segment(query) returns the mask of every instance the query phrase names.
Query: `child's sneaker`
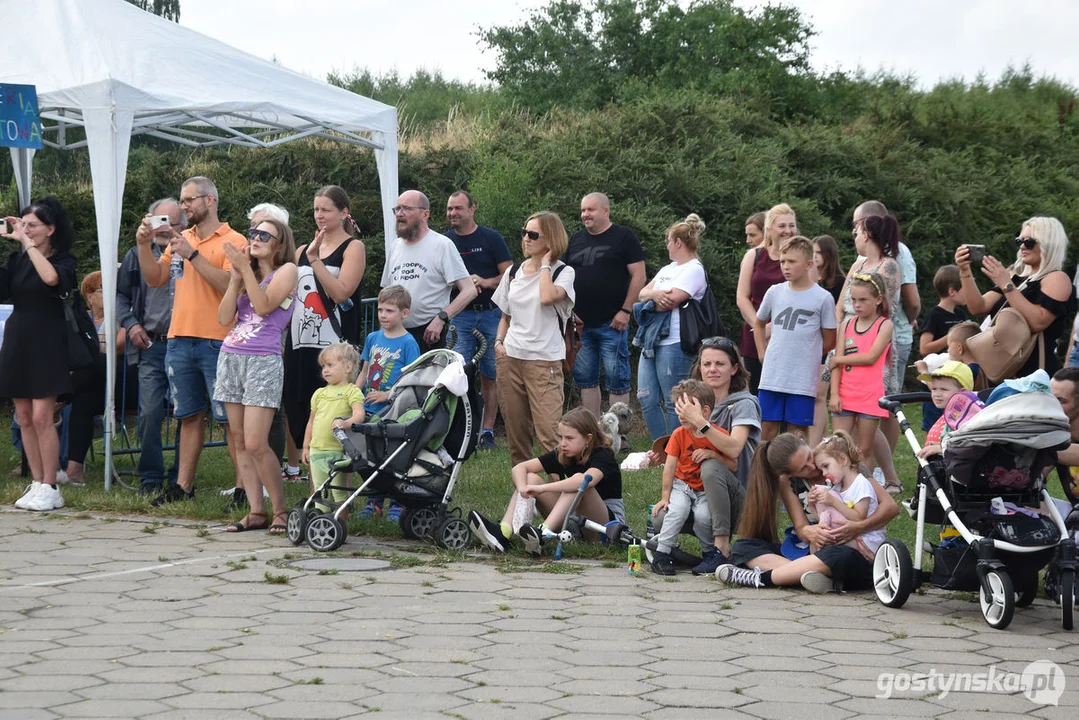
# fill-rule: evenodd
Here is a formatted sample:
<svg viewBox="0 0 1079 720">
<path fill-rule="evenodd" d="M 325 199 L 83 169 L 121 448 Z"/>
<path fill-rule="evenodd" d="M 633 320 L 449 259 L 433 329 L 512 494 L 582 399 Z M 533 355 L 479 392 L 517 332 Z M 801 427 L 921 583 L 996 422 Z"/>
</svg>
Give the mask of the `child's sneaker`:
<svg viewBox="0 0 1079 720">
<path fill-rule="evenodd" d="M 388 522 L 396 524 L 399 523 L 403 508 L 400 504 L 392 503 L 387 513 L 385 518 Z"/>
<path fill-rule="evenodd" d="M 483 429 L 480 436 L 477 447 L 480 450 L 492 450 L 496 448 L 495 436 L 493 430 L 489 429 Z"/>
<path fill-rule="evenodd" d="M 713 546 L 712 549 L 705 553 L 700 563 L 692 569 L 692 575 L 713 575 L 721 565 L 728 564 L 729 561 L 726 555 L 717 547 Z"/>
<path fill-rule="evenodd" d="M 801 576 L 800 581 L 801 586 L 809 592 L 818 594 L 827 593 L 832 593 L 835 589 L 835 584 L 832 578 L 819 571 L 808 571 Z"/>
<path fill-rule="evenodd" d="M 759 567 L 752 570 L 741 568 L 732 564 L 725 564 L 716 569 L 715 575 L 716 579 L 726 584 L 731 585 L 754 588 L 762 588 L 764 585 L 761 580 L 761 571 Z"/>
<path fill-rule="evenodd" d="M 509 546 L 509 539 L 504 536 L 500 526 L 489 520 L 473 509 L 468 515 L 468 524 L 474 535 L 480 543 L 494 551 L 502 553 L 506 552 Z"/>
<path fill-rule="evenodd" d="M 665 576 L 672 576 L 676 575 L 676 567 L 673 559 L 669 553 L 657 552 L 653 556 L 651 567 L 654 573 Z"/>
<path fill-rule="evenodd" d="M 368 519 L 381 517 L 383 510 L 381 506 L 372 501 L 368 501 L 363 510 L 359 514 L 360 518 Z"/>
<path fill-rule="evenodd" d="M 291 467 L 287 463 L 282 467 L 281 476 L 282 482 L 297 483 L 304 483 L 308 482 L 308 476 L 303 474 L 301 469 L 298 465 L 295 468 Z"/>
<path fill-rule="evenodd" d="M 519 535 L 524 543 L 525 551 L 532 556 L 539 557 L 542 553 L 543 538 L 541 532 L 534 526 L 530 524 L 525 524 L 520 528 Z"/>
</svg>

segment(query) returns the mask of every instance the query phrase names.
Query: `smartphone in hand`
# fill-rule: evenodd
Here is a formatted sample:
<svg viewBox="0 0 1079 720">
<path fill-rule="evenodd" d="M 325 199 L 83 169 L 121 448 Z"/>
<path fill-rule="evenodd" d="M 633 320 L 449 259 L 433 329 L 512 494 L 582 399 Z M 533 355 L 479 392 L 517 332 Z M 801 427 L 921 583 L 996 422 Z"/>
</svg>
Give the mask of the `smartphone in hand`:
<svg viewBox="0 0 1079 720">
<path fill-rule="evenodd" d="M 982 262 L 985 256 L 985 246 L 977 244 L 965 244 L 964 247 L 968 248 L 970 261 L 979 263 Z"/>
<path fill-rule="evenodd" d="M 6 235 L 11 233 L 11 228 L 6 219 L 0 219 L 0 234 Z"/>
<path fill-rule="evenodd" d="M 163 227 L 170 225 L 170 220 L 168 215 L 160 215 L 158 216 L 151 216 L 150 223 L 152 229 L 157 230 Z"/>
</svg>

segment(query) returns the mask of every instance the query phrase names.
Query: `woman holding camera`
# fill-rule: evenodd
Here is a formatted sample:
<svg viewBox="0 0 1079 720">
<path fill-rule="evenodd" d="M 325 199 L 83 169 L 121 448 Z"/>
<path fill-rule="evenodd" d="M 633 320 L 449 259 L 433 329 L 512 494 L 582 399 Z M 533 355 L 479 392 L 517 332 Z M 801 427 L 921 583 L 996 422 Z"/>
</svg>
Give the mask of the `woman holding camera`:
<svg viewBox="0 0 1079 720">
<path fill-rule="evenodd" d="M 63 507 L 64 501 L 55 484 L 59 461 L 59 440 L 54 424 L 54 412 L 57 396 L 71 394 L 72 385 L 66 358 L 66 327 L 62 295 L 76 289 L 76 259 L 69 251 L 74 243 L 74 232 L 66 211 L 58 199 L 47 197 L 32 204 L 17 217 L 6 217 L 3 237 L 17 241 L 21 247 L 10 255 L 0 272 L 0 299 L 13 302 L 13 311 L 5 326 L 3 346 L 0 350 L 0 397 L 12 398 L 21 430 L 23 446 L 34 480 L 15 504 L 17 508 L 44 511 Z"/>
<path fill-rule="evenodd" d="M 1014 377 L 1022 377 L 1042 368 L 1051 376 L 1062 366 L 1057 356 L 1058 342 L 1067 325 L 1067 319 L 1076 309 L 1075 293 L 1069 277 L 1061 269 L 1067 251 L 1068 239 L 1061 223 L 1053 217 L 1034 217 L 1023 223 L 1020 234 L 1015 240 L 1017 251 L 1016 263 L 1007 268 L 993 256 L 987 254 L 981 262 L 981 271 L 995 286 L 983 294 L 979 291 L 972 272 L 970 248 L 966 245 L 958 246 L 954 260 L 960 269 L 962 292 L 968 310 L 972 315 L 987 314 L 993 318 L 1006 304 L 1020 313 L 1028 324 L 1032 333 L 1043 333 L 1045 348 L 1045 361 L 1042 367 L 1037 347 Z"/>
</svg>

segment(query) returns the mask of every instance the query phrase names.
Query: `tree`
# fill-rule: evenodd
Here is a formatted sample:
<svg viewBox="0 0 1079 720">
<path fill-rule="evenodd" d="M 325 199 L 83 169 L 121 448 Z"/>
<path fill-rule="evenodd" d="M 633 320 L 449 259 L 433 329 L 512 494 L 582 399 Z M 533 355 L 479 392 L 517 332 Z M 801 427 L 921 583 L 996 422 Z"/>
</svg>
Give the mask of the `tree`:
<svg viewBox="0 0 1079 720">
<path fill-rule="evenodd" d="M 126 0 L 131 4 L 143 10 L 147 11 L 164 18 L 178 23 L 180 18 L 180 0 Z"/>
<path fill-rule="evenodd" d="M 485 73 L 520 103 L 541 112 L 556 106 L 591 109 L 632 97 L 639 88 L 661 87 L 667 90 L 697 88 L 719 93 L 761 97 L 786 109 L 803 80 L 814 80 L 809 68 L 809 39 L 815 34 L 796 9 L 769 5 L 750 14 L 726 0 L 694 0 L 685 10 L 672 0 L 556 0 L 520 25 L 480 30 L 480 39 L 498 54 L 496 69 Z"/>
</svg>

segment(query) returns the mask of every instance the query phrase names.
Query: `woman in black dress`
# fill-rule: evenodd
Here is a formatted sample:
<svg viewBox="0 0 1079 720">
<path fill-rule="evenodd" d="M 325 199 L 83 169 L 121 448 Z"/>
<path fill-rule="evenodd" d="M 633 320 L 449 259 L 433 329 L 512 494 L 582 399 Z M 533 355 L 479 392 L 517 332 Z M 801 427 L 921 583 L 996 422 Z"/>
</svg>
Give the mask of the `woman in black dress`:
<svg viewBox="0 0 1079 720">
<path fill-rule="evenodd" d="M 21 217 L 7 217 L 8 232 L 2 236 L 20 243 L 21 249 L 12 253 L 0 271 L 0 299 L 12 301 L 14 309 L 6 324 L 0 358 L 0 397 L 11 398 L 14 402 L 24 448 L 33 479 L 25 494 L 15 503 L 17 508 L 42 511 L 63 507 L 64 501 L 55 483 L 59 462 L 59 440 L 54 425 L 54 412 L 57 396 L 71 394 L 72 386 L 67 363 L 66 326 L 61 295 L 76 288 L 76 259 L 69 251 L 74 243 L 74 232 L 65 209 L 56 198 L 46 197 L 32 204 L 21 213 Z"/>
<path fill-rule="evenodd" d="M 328 186 L 319 190 L 314 199 L 314 218 L 318 229 L 312 243 L 297 248 L 296 263 L 298 267 L 297 300 L 284 353 L 285 375 L 284 407 L 290 432 L 298 447 L 302 447 L 314 391 L 325 384 L 317 356 L 326 347 L 341 341 L 357 345 L 363 342 L 361 322 L 362 280 L 367 258 L 364 244 L 353 236 L 359 232 L 349 212 L 349 196 L 339 186 Z"/>
</svg>

